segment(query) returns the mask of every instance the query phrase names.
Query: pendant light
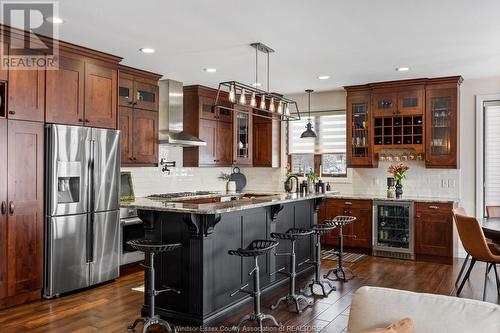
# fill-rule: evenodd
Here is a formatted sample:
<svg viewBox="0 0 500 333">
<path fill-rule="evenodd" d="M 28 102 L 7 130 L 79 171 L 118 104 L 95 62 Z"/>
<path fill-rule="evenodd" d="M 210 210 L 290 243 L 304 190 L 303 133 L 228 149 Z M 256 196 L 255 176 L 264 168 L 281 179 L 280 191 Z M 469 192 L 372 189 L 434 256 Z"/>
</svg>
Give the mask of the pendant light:
<svg viewBox="0 0 500 333">
<path fill-rule="evenodd" d="M 270 101 L 269 110 L 270 112 L 274 112 L 275 111 L 274 98 L 272 97 Z"/>
<path fill-rule="evenodd" d="M 241 92 L 241 94 L 239 100 L 239 104 L 245 105 L 246 104 L 245 89 L 243 88 Z"/>
<path fill-rule="evenodd" d="M 263 95 L 261 96 L 260 105 L 260 109 L 264 109 L 262 110 L 266 109 L 266 107 L 265 96 Z"/>
<path fill-rule="evenodd" d="M 307 93 L 308 93 L 308 122 L 306 125 L 306 131 L 305 131 L 301 134 L 301 138 L 316 138 L 317 136 L 313 129 L 311 121 L 310 112 L 311 114 L 311 93 L 314 91 L 310 89 L 308 89 L 304 91 Z"/>
<path fill-rule="evenodd" d="M 233 85 L 230 86 L 229 95 L 229 101 L 232 103 L 234 103 L 236 99 L 236 97 L 234 87 Z"/>
<path fill-rule="evenodd" d="M 300 120 L 301 116 L 297 103 L 293 100 L 278 93 L 271 92 L 270 87 L 270 54 L 275 52 L 272 48 L 259 42 L 249 44 L 255 51 L 255 81 L 250 85 L 236 81 L 228 81 L 220 82 L 215 101 L 215 106 L 237 113 L 242 112 L 236 105 L 248 105 L 258 111 L 253 115 L 273 120 L 278 119 L 281 121 Z M 265 83 L 259 80 L 259 53 L 263 53 L 267 59 L 267 89 L 262 89 L 258 88 Z M 230 105 L 222 101 L 219 97 L 221 94 L 229 97 Z M 276 114 L 280 115 L 277 118 Z"/>
<path fill-rule="evenodd" d="M 255 92 L 252 92 L 252 93 L 250 101 L 250 106 L 255 108 L 257 105 L 256 99 L 256 95 Z"/>
</svg>

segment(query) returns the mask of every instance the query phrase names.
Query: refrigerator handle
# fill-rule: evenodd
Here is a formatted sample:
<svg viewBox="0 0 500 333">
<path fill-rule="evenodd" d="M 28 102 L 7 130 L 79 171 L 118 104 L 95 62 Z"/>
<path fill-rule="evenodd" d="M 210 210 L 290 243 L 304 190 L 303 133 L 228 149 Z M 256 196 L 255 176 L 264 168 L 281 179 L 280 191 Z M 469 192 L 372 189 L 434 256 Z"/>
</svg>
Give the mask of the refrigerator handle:
<svg viewBox="0 0 500 333">
<path fill-rule="evenodd" d="M 94 214 L 90 212 L 87 227 L 87 262 L 90 263 L 94 261 Z"/>
<path fill-rule="evenodd" d="M 94 258 L 94 206 L 95 208 L 94 202 L 95 198 L 94 197 L 94 158 L 95 142 L 93 136 L 90 141 L 90 149 L 89 172 L 89 187 L 89 213 L 87 223 L 87 238 L 86 242 L 87 248 L 87 263 L 93 262 Z"/>
</svg>

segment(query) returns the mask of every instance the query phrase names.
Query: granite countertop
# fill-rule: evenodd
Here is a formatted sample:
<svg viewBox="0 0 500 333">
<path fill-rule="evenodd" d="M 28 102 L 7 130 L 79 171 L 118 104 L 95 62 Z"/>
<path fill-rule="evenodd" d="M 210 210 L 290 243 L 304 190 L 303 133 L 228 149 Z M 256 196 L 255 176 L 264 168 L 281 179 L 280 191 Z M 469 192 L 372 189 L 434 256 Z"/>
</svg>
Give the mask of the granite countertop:
<svg viewBox="0 0 500 333">
<path fill-rule="evenodd" d="M 211 196 L 188 197 L 172 199 L 164 199 L 138 198 L 133 202 L 126 205 L 141 210 L 148 210 L 172 212 L 200 214 L 218 214 L 249 209 L 278 204 L 282 204 L 295 201 L 308 200 L 325 197 L 325 194 L 307 194 L 303 195 L 295 193 L 286 193 L 263 195 L 259 193 L 257 197 L 245 197 L 238 200 L 210 203 L 197 204 L 193 203 L 182 203 L 177 201 L 182 200 L 189 200 L 199 198 L 206 198 Z M 242 196 L 246 194 L 244 192 L 239 194 L 213 194 L 212 196 Z M 252 193 L 246 193 L 247 196 Z"/>
<path fill-rule="evenodd" d="M 386 201 L 409 202 L 448 203 L 452 204 L 459 203 L 460 200 L 456 198 L 430 197 L 428 196 L 407 196 L 403 195 L 403 198 L 399 199 L 393 198 L 387 198 L 386 196 L 378 194 L 326 194 L 326 198 L 350 199 L 353 200 L 379 200 Z"/>
</svg>

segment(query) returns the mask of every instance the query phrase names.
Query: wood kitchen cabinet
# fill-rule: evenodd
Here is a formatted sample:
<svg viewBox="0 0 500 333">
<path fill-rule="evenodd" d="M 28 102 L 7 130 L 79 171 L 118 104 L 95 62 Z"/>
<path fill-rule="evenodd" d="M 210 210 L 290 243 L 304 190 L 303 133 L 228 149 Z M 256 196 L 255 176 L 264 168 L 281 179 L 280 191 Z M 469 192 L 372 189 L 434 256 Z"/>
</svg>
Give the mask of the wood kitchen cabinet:
<svg viewBox="0 0 500 333">
<path fill-rule="evenodd" d="M 336 216 L 342 215 L 353 216 L 357 218 L 353 223 L 348 225 L 343 228 L 344 238 L 344 246 L 363 249 L 372 249 L 372 200 L 355 200 L 333 199 L 327 199 L 322 204 L 324 212 L 321 218 L 328 220 L 332 219 Z M 335 247 L 339 247 L 339 229 L 337 228 L 324 237 L 324 243 Z"/>
<path fill-rule="evenodd" d="M 0 118 L 0 309 L 2 302 L 1 300 L 7 296 L 7 222 L 7 205 L 8 201 L 7 194 L 7 120 Z"/>
<path fill-rule="evenodd" d="M 199 147 L 199 166 L 206 166 L 214 165 L 219 166 L 230 166 L 233 161 L 233 152 L 231 143 L 233 135 L 232 130 L 232 123 L 214 120 L 201 119 L 200 121 L 199 138 L 207 143 L 207 145 Z"/>
<path fill-rule="evenodd" d="M 5 255 L 7 260 L 2 260 L 4 267 L 0 266 L 0 308 L 15 305 L 26 301 L 40 298 L 43 278 L 43 180 L 43 165 L 44 127 L 43 123 L 9 120 L 5 131 L 5 119 L 1 124 L 2 129 L 1 134 L 7 133 L 7 166 L 0 169 L 1 176 L 4 182 L 6 173 L 8 194 L 5 198 L 5 187 L 1 180 L 0 201 L 6 201 L 6 208 L 2 210 L 2 217 L 0 225 L 0 238 L 5 239 L 0 244 L 0 256 Z M 0 150 L 0 154 L 5 154 L 5 143 Z M 6 276 L 4 271 L 6 265 Z"/>
<path fill-rule="evenodd" d="M 106 128 L 117 128 L 117 89 L 118 91 L 117 69 L 105 65 L 90 63 L 85 63 L 85 100 L 84 109 L 85 117 L 84 121 L 87 126 Z"/>
<path fill-rule="evenodd" d="M 248 107 L 239 105 L 235 105 L 235 109 L 239 112 L 235 112 L 233 118 L 233 164 L 238 165 L 252 165 L 253 155 L 253 111 L 251 107 Z"/>
<path fill-rule="evenodd" d="M 462 81 L 462 77 L 453 77 L 435 81 L 436 82 L 427 86 L 426 93 L 426 147 L 425 160 L 427 168 L 459 168 L 459 87 Z"/>
<path fill-rule="evenodd" d="M 379 152 L 386 149 L 412 149 L 420 161 L 425 154 L 425 164 L 427 168 L 458 168 L 459 154 L 459 88 L 463 79 L 459 76 L 452 77 L 415 79 L 374 83 L 344 87 L 347 92 L 347 165 L 351 167 L 378 167 Z"/>
<path fill-rule="evenodd" d="M 281 123 L 279 120 L 269 119 L 253 115 L 253 166 L 260 167 L 280 167 L 280 157 L 281 151 L 280 147 L 281 139 Z M 259 111 L 254 110 L 254 114 Z"/>
<path fill-rule="evenodd" d="M 425 92 L 423 84 L 416 86 L 408 86 L 379 89 L 375 89 L 372 93 L 372 101 L 373 115 L 377 117 L 419 115 L 424 113 L 425 104 L 424 102 Z"/>
<path fill-rule="evenodd" d="M 123 166 L 154 166 L 158 164 L 158 130 L 159 126 L 158 121 L 158 81 L 161 76 L 153 73 L 142 71 L 124 66 L 119 66 L 119 86 L 118 91 L 119 99 L 119 127 L 121 135 L 121 162 Z M 152 92 L 154 96 L 150 96 L 145 98 L 137 96 L 145 96 L 144 91 Z"/>
<path fill-rule="evenodd" d="M 45 90 L 45 69 L 29 70 L 23 70 L 12 68 L 8 74 L 8 113 L 7 118 L 15 120 L 23 120 L 44 122 Z M 33 52 L 33 55 L 39 56 L 41 54 Z M 16 51 L 10 50 L 11 54 Z"/>
<path fill-rule="evenodd" d="M 138 70 L 124 66 L 120 66 L 118 97 L 119 106 L 135 107 L 133 108 L 154 111 L 158 111 L 159 97 L 159 90 L 157 82 L 161 76 L 153 73 Z"/>
<path fill-rule="evenodd" d="M 451 263 L 453 258 L 453 247 L 456 242 L 454 242 L 453 219 L 453 204 L 439 203 L 415 202 L 415 252 L 418 259 L 423 260 L 431 258 L 440 257 L 443 262 Z"/>
<path fill-rule="evenodd" d="M 55 123 L 71 125 L 85 125 L 84 106 L 85 65 L 82 59 L 60 56 L 59 59 L 59 68 L 56 70 L 47 70 L 46 75 L 46 122 L 51 123 Z"/>
<path fill-rule="evenodd" d="M 0 43 L 0 51 L 2 55 L 7 56 L 9 53 L 9 45 L 6 43 Z M 0 80 L 3 81 L 7 81 L 8 79 L 8 70 L 3 68 L 3 65 L 1 69 L 0 67 Z"/>
<path fill-rule="evenodd" d="M 121 137 L 121 162 L 123 166 L 152 165 L 158 164 L 158 113 L 153 111 L 142 110 L 126 107 L 119 107 L 119 126 Z"/>
<path fill-rule="evenodd" d="M 369 91 L 361 91 L 351 92 L 348 89 L 347 104 L 347 167 L 377 167 L 378 161 L 374 158 L 372 140 L 372 124 L 371 97 Z"/>
<path fill-rule="evenodd" d="M 184 131 L 194 135 L 206 142 L 206 146 L 194 147 L 184 147 L 183 152 L 183 164 L 188 167 L 231 166 L 234 160 L 233 153 L 233 111 L 214 106 L 217 90 L 197 85 L 184 87 Z M 231 106 L 225 94 L 221 94 L 221 99 L 220 103 L 229 107 Z"/>
</svg>

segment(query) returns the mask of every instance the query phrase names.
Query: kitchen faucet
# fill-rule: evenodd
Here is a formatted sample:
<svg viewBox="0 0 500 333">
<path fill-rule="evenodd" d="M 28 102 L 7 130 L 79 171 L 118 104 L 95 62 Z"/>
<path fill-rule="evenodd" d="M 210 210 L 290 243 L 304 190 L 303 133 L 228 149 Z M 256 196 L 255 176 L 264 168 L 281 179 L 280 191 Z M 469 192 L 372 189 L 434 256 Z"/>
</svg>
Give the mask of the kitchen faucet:
<svg viewBox="0 0 500 333">
<path fill-rule="evenodd" d="M 292 178 L 295 179 L 296 183 L 296 188 L 295 192 L 298 193 L 299 193 L 299 181 L 298 177 L 294 175 L 289 175 L 291 176 L 288 176 L 285 182 L 285 191 L 289 193 L 291 193 L 293 188 L 292 185 Z"/>
</svg>

